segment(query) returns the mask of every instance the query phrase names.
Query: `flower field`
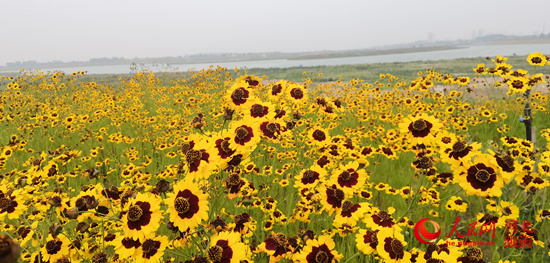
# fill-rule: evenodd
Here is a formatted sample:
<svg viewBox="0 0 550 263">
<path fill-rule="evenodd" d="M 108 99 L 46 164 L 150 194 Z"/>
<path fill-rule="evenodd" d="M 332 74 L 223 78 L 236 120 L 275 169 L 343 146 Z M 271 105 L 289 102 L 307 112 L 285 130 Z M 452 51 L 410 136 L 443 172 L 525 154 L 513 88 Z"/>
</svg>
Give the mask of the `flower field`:
<svg viewBox="0 0 550 263">
<path fill-rule="evenodd" d="M 374 84 L 355 79 L 316 84 L 312 79 L 321 73 L 304 73 L 301 83 L 250 75 L 244 70 L 211 67 L 170 79 L 146 70 L 112 83 L 97 82 L 83 72 L 61 73 L 22 72 L 16 77 L 0 77 L 0 262 L 330 262 L 550 262 L 550 204 L 547 200 L 550 172 L 549 59 L 538 52 L 525 57 L 532 68 L 519 70 L 498 55 L 472 66 L 471 76 L 454 76 L 429 68 L 408 79 L 383 72 Z M 526 140 L 526 124 L 535 127 L 531 140 Z"/>
</svg>

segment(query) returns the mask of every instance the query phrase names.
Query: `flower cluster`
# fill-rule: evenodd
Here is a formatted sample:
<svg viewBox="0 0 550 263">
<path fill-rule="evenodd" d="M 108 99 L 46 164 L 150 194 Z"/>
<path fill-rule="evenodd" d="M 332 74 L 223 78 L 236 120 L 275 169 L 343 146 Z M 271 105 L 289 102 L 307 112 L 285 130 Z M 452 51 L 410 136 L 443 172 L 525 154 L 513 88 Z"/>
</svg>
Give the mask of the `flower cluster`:
<svg viewBox="0 0 550 263">
<path fill-rule="evenodd" d="M 535 91 L 546 84 L 548 58 L 539 53 L 533 53 L 526 58 L 541 74 L 513 68 L 499 55 L 492 66 L 478 65 L 469 76 L 457 76 L 426 70 L 410 81 L 385 73 L 373 84 L 355 79 L 349 82 L 315 83 L 307 77 L 300 83 L 285 80 L 271 81 L 219 67 L 190 72 L 183 79 L 180 75 L 160 77 L 146 70 L 108 86 L 77 74 L 28 72 L 0 79 L 0 220 L 0 262 L 14 262 L 19 258 L 26 262 L 295 262 L 324 263 L 344 261 L 423 262 L 488 262 L 500 256 L 510 260 L 547 260 L 550 208 L 546 202 L 550 172 L 550 129 L 538 119 L 548 115 L 548 94 Z M 448 246 L 449 242 L 467 242 L 479 228 L 490 224 L 500 236 L 490 240 L 503 243 L 509 220 L 534 221 L 528 240 L 532 248 L 519 250 Z M 442 231 L 451 234 L 424 245 L 415 238 L 413 229 L 417 221 L 429 217 L 443 225 Z M 540 127 L 536 143 L 523 139 L 524 130 L 515 117 L 528 100 Z M 490 86 L 495 91 L 505 90 L 509 97 L 487 97 L 487 90 L 479 91 L 481 84 Z M 460 227 L 454 235 L 450 228 L 457 216 L 476 224 Z M 435 84 L 446 86 L 443 92 L 433 90 Z M 521 98 L 516 94 L 530 91 L 531 97 Z"/>
</svg>

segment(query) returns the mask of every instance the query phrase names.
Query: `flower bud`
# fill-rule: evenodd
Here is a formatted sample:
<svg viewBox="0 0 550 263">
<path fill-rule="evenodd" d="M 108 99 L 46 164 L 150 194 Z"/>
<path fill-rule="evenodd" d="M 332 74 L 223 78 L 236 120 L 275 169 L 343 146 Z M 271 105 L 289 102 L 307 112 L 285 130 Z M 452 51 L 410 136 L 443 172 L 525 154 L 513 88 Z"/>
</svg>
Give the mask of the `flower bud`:
<svg viewBox="0 0 550 263">
<path fill-rule="evenodd" d="M 13 240 L 9 237 L 4 235 L 0 235 L 0 262 L 5 263 L 15 263 L 17 262 L 20 255 L 21 249 L 18 243 Z"/>
</svg>

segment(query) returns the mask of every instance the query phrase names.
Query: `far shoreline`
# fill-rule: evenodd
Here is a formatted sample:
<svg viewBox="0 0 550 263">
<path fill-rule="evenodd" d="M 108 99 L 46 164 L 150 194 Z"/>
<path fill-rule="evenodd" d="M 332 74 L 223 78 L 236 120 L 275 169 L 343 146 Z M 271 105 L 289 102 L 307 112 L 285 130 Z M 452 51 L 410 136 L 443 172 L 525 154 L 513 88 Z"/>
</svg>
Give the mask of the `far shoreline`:
<svg viewBox="0 0 550 263">
<path fill-rule="evenodd" d="M 457 46 L 437 45 L 439 46 L 424 46 L 405 48 L 377 49 L 353 50 L 335 51 L 303 52 L 290 54 L 286 57 L 274 58 L 233 59 L 205 61 L 201 60 L 191 61 L 164 61 L 163 58 L 153 59 L 147 62 L 118 61 L 108 62 L 78 62 L 72 63 L 70 62 L 58 64 L 48 64 L 29 66 L 12 67 L 0 66 L 0 74 L 11 73 L 17 73 L 22 70 L 29 70 L 33 71 L 38 69 L 41 71 L 46 71 L 51 69 L 88 67 L 111 66 L 130 65 L 134 63 L 138 66 L 141 64 L 166 64 L 170 65 L 181 64 L 208 63 L 242 62 L 280 59 L 293 60 L 308 60 L 332 58 L 340 58 L 353 57 L 370 56 L 415 53 L 424 52 L 441 51 L 464 48 Z"/>
<path fill-rule="evenodd" d="M 532 44 L 550 44 L 550 38 L 539 38 L 537 39 L 523 39 L 509 40 L 497 41 L 485 43 L 481 44 L 483 45 L 507 45 Z"/>
<path fill-rule="evenodd" d="M 256 61 L 280 59 L 292 60 L 306 60 L 370 56 L 404 54 L 424 52 L 441 51 L 465 48 L 469 46 L 496 45 L 518 45 L 541 44 L 550 44 L 550 38 L 545 37 L 539 38 L 515 39 L 496 41 L 492 41 L 473 43 L 467 41 L 435 45 L 432 43 L 423 43 L 408 47 L 392 48 L 373 48 L 352 50 L 332 51 L 319 51 L 288 53 L 270 52 L 272 53 L 244 54 L 235 54 L 229 57 L 225 56 L 214 56 L 211 58 L 182 58 L 170 57 L 148 58 L 140 58 L 136 60 L 129 59 L 98 62 L 97 61 L 91 62 L 81 61 L 58 63 L 40 63 L 36 65 L 6 66 L 0 66 L 0 74 L 17 73 L 23 70 L 36 70 L 45 71 L 53 69 L 66 68 L 110 66 L 117 66 L 134 64 L 165 64 L 169 65 L 182 64 L 219 63 Z"/>
<path fill-rule="evenodd" d="M 314 70 L 320 73 L 336 69 L 344 76 L 348 76 L 352 78 L 360 78 L 369 75 L 362 71 L 367 68 L 371 70 L 377 68 L 390 72 L 406 65 L 407 68 L 413 67 L 419 70 L 430 68 L 431 66 L 440 67 L 455 74 L 466 75 L 471 72 L 471 64 L 466 67 L 466 63 L 483 63 L 488 56 L 497 56 L 493 54 L 484 54 L 480 55 L 440 59 L 441 55 L 436 58 L 430 58 L 422 59 L 424 55 L 414 55 L 421 58 L 416 60 L 368 62 L 356 63 L 355 57 L 361 57 L 402 55 L 418 53 L 425 53 L 450 51 L 472 47 L 480 47 L 490 45 L 496 46 L 515 45 L 520 46 L 524 45 L 531 49 L 530 45 L 540 46 L 528 52 L 537 52 L 541 51 L 546 54 L 550 52 L 546 43 L 550 43 L 550 38 L 546 39 L 528 39 L 509 41 L 497 41 L 459 46 L 430 46 L 406 48 L 397 48 L 384 50 L 344 51 L 340 53 L 326 51 L 326 53 L 304 52 L 305 56 L 299 58 L 305 62 L 327 59 L 329 60 L 341 58 L 345 59 L 349 58 L 351 63 L 331 64 L 307 65 L 311 63 L 302 64 L 303 62 L 293 59 L 277 58 L 240 60 L 220 63 L 225 63 L 225 68 L 229 64 L 244 62 L 251 62 L 255 65 L 237 67 L 262 75 L 265 71 L 266 75 L 292 75 L 290 79 L 301 79 L 301 72 Z M 7 69 L 0 67 L 0 74 L 9 77 L 14 77 L 26 72 L 26 73 L 39 72 L 50 74 L 56 72 L 63 72 L 67 73 L 86 71 L 88 76 L 93 75 L 97 76 L 116 75 L 131 75 L 137 71 L 150 70 L 156 73 L 174 73 L 179 72 L 183 73 L 189 71 L 179 69 L 180 65 L 173 63 L 160 62 L 142 63 L 134 63 L 136 71 L 131 70 L 131 62 L 113 63 L 74 63 L 70 65 L 55 65 L 51 67 L 32 67 Z M 124 72 L 100 72 L 94 71 L 94 67 L 124 67 L 128 70 Z M 294 61 L 295 66 L 279 66 L 265 67 L 265 63 L 280 60 Z M 318 79 L 325 79 L 329 81 L 337 78 L 333 76 L 329 77 L 325 75 Z M 204 66 L 200 64 L 190 68 L 192 72 Z M 509 54 L 503 54 L 499 55 L 515 57 L 517 53 Z M 202 63 L 203 64 L 216 65 L 217 61 Z M 160 71 L 153 69 L 160 67 L 167 70 Z M 523 56 L 525 51 L 519 53 L 518 56 Z M 546 48 L 539 49 L 541 45 Z M 231 70 L 234 66 L 228 66 Z M 259 64 L 253 61 L 262 62 Z"/>
</svg>

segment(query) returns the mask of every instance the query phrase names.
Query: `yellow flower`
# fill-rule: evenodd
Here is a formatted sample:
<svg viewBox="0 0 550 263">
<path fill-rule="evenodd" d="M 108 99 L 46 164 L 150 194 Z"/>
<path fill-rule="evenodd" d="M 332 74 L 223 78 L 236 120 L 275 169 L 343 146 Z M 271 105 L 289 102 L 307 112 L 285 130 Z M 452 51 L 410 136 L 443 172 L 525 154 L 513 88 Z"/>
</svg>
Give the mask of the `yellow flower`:
<svg viewBox="0 0 550 263">
<path fill-rule="evenodd" d="M 140 263 L 153 262 L 159 262 L 164 254 L 164 251 L 169 243 L 168 237 L 163 235 L 159 236 L 152 235 L 152 236 L 147 238 L 136 250 L 136 262 Z"/>
<path fill-rule="evenodd" d="M 391 207 L 388 207 L 387 212 L 376 208 L 371 209 L 370 213 L 366 214 L 362 220 L 366 225 L 369 228 L 374 230 L 379 229 L 381 230 L 388 229 L 392 232 L 401 232 L 402 230 L 400 226 L 396 222 L 392 215 L 395 211 L 395 208 Z"/>
<path fill-rule="evenodd" d="M 446 207 L 447 209 L 451 211 L 453 211 L 466 212 L 468 208 L 468 203 L 462 200 L 462 198 L 456 196 L 452 196 L 448 202 L 447 200 Z"/>
<path fill-rule="evenodd" d="M 209 143 L 209 141 L 204 137 L 195 134 L 191 134 L 181 148 L 181 152 L 184 156 L 185 163 L 188 170 L 187 176 L 190 176 L 197 179 L 208 178 L 212 170 L 215 169 L 219 159 L 213 144 Z"/>
<path fill-rule="evenodd" d="M 546 56 L 545 56 L 540 52 L 534 52 L 536 53 L 529 54 L 527 60 L 528 61 L 530 65 L 539 66 L 544 66 L 548 60 Z"/>
<path fill-rule="evenodd" d="M 309 239 L 306 241 L 306 245 L 300 253 L 295 255 L 294 259 L 298 262 L 306 262 L 310 263 L 319 262 L 329 262 L 340 261 L 344 256 L 340 254 L 334 249 L 335 247 L 335 243 L 329 235 L 324 235 L 316 239 Z"/>
<path fill-rule="evenodd" d="M 439 120 L 432 116 L 431 117 L 424 113 L 418 116 L 410 116 L 404 119 L 399 125 L 401 133 L 406 135 L 409 143 L 413 145 L 418 144 L 424 144 L 428 145 L 433 143 L 435 140 L 435 136 L 438 131 L 442 129 L 443 125 Z"/>
<path fill-rule="evenodd" d="M 449 134 L 449 136 L 440 138 L 442 140 L 438 142 L 441 147 L 440 154 L 442 162 L 449 163 L 453 169 L 461 166 L 461 163 L 469 159 L 473 156 L 480 155 L 479 149 L 481 148 L 481 144 L 476 142 L 469 144 L 465 141 L 458 139 L 456 136 Z"/>
<path fill-rule="evenodd" d="M 483 64 L 477 64 L 477 67 L 472 69 L 474 70 L 473 71 L 477 73 L 475 74 L 487 74 L 485 67 L 485 65 Z"/>
<path fill-rule="evenodd" d="M 356 204 L 348 200 L 343 203 L 341 208 L 337 210 L 336 215 L 333 221 L 335 225 L 344 225 L 355 226 L 359 220 L 366 212 L 370 210 L 369 203 L 358 203 Z"/>
<path fill-rule="evenodd" d="M 71 243 L 69 239 L 65 236 L 61 234 L 54 238 L 50 233 L 47 239 L 47 243 L 42 247 L 40 251 L 41 251 L 42 259 L 47 262 L 55 262 L 60 259 L 64 257 L 69 257 L 69 246 Z"/>
<path fill-rule="evenodd" d="M 271 89 L 269 92 L 269 99 L 274 102 L 280 100 L 282 94 L 285 94 L 288 83 L 286 80 L 281 80 L 276 83 L 274 83 L 271 85 Z"/>
<path fill-rule="evenodd" d="M 135 258 L 135 256 L 137 256 L 138 249 L 141 245 L 142 244 L 139 240 L 130 238 L 131 237 L 127 237 L 124 235 L 119 235 L 112 243 L 115 247 L 115 251 L 119 256 L 120 259 Z"/>
<path fill-rule="evenodd" d="M 345 191 L 334 184 L 328 187 L 323 185 L 319 187 L 319 191 L 321 198 L 320 200 L 323 205 L 322 209 L 327 211 L 331 216 L 334 211 L 342 207 L 343 203 L 347 196 Z"/>
<path fill-rule="evenodd" d="M 129 199 L 124 209 L 126 213 L 122 219 L 124 223 L 124 232 L 126 237 L 137 239 L 142 242 L 145 241 L 146 237 L 155 232 L 159 228 L 161 219 L 163 218 L 160 206 L 161 201 L 160 198 L 152 194 L 148 194 L 138 193 L 135 198 Z"/>
<path fill-rule="evenodd" d="M 379 255 L 386 261 L 383 262 L 411 262 L 411 254 L 404 248 L 407 244 L 404 240 L 404 236 L 400 233 L 388 229 L 384 229 L 379 231 L 377 236 L 378 244 L 376 249 Z"/>
<path fill-rule="evenodd" d="M 315 164 L 308 169 L 303 169 L 300 173 L 299 175 L 295 176 L 295 182 L 294 187 L 303 189 L 304 188 L 314 189 L 316 185 L 317 185 L 325 180 L 327 174 L 326 170 Z"/>
<path fill-rule="evenodd" d="M 242 107 L 246 115 L 251 117 L 256 121 L 260 121 L 257 119 L 273 119 L 275 116 L 275 106 L 272 104 L 268 102 L 263 102 L 259 100 L 255 100 L 257 101 L 251 101 L 246 108 Z"/>
<path fill-rule="evenodd" d="M 313 145 L 315 145 L 321 148 L 325 146 L 330 143 L 330 136 L 328 130 L 320 127 L 315 127 L 308 132 L 308 139 L 307 143 Z"/>
<path fill-rule="evenodd" d="M 266 253 L 270 256 L 270 262 L 276 262 L 280 261 L 284 257 L 290 256 L 293 248 L 289 242 L 289 238 L 288 238 L 282 233 L 277 233 L 271 232 L 267 237 L 265 241 L 258 246 L 258 251 Z"/>
<path fill-rule="evenodd" d="M 363 253 L 367 255 L 374 254 L 372 253 L 376 251 L 376 248 L 378 244 L 377 233 L 381 230 L 376 230 L 372 231 L 363 229 L 360 229 L 358 233 L 356 235 L 356 245 L 359 250 Z"/>
<path fill-rule="evenodd" d="M 199 186 L 193 182 L 191 177 L 186 177 L 186 180 L 180 180 L 174 187 L 174 193 L 168 193 L 165 202 L 168 206 L 167 212 L 169 213 L 169 220 L 183 232 L 187 230 L 193 231 L 196 226 L 200 225 L 203 221 L 207 219 L 209 209 L 207 197 L 209 196 L 199 189 Z"/>
<path fill-rule="evenodd" d="M 363 169 L 359 169 L 359 163 L 354 161 L 349 163 L 345 165 L 340 165 L 340 168 L 333 173 L 330 182 L 327 183 L 330 185 L 335 184 L 341 189 L 350 194 L 351 194 L 357 190 L 362 189 L 365 183 L 369 178 L 368 174 Z"/>
<path fill-rule="evenodd" d="M 474 161 L 469 160 L 465 160 L 463 165 L 455 171 L 455 179 L 468 195 L 476 195 L 485 197 L 490 196 L 494 196 L 499 197 L 502 193 L 501 188 L 503 187 L 504 183 L 500 170 L 492 157 L 487 154 L 482 154 L 474 157 Z"/>
<path fill-rule="evenodd" d="M 227 98 L 229 101 L 229 106 L 233 109 L 239 111 L 244 107 L 246 107 L 250 104 L 253 99 L 252 91 L 249 87 L 249 83 L 242 81 L 233 84 L 229 90 L 228 89 Z"/>
<path fill-rule="evenodd" d="M 289 101 L 298 102 L 303 102 L 307 101 L 308 97 L 306 88 L 303 85 L 294 83 L 289 83 L 289 84 L 286 90 L 287 95 L 286 93 L 287 98 Z"/>
<path fill-rule="evenodd" d="M 257 124 L 251 117 L 246 117 L 240 121 L 233 122 L 231 123 L 230 132 L 228 137 L 232 138 L 229 141 L 229 147 L 236 150 L 238 154 L 239 153 L 247 155 L 249 153 L 253 151 L 261 140 L 261 133 Z"/>
<path fill-rule="evenodd" d="M 29 194 L 22 189 L 18 189 L 13 191 L 8 191 L 7 185 L 0 185 L 0 202 L 2 205 L 0 208 L 0 220 L 4 221 L 6 216 L 9 219 L 15 219 L 20 218 L 23 213 L 27 211 L 28 207 L 25 203 L 27 203 L 31 198 Z"/>
<path fill-rule="evenodd" d="M 255 88 L 262 83 L 260 82 L 262 79 L 258 77 L 251 75 L 249 75 L 245 74 L 245 75 L 240 77 L 235 80 L 237 82 L 244 82 L 248 83 L 251 88 Z"/>
<path fill-rule="evenodd" d="M 248 253 L 249 253 L 248 246 L 241 242 L 241 234 L 234 232 L 220 232 L 211 237 L 210 242 L 210 246 L 207 251 L 207 257 L 209 261 L 214 263 L 225 262 L 236 263 L 249 260 Z"/>
<path fill-rule="evenodd" d="M 510 95 L 516 93 L 525 93 L 526 91 L 531 89 L 531 87 L 529 83 L 529 79 L 525 77 L 517 77 L 513 76 L 507 81 L 509 88 L 509 90 L 507 94 Z"/>
</svg>

